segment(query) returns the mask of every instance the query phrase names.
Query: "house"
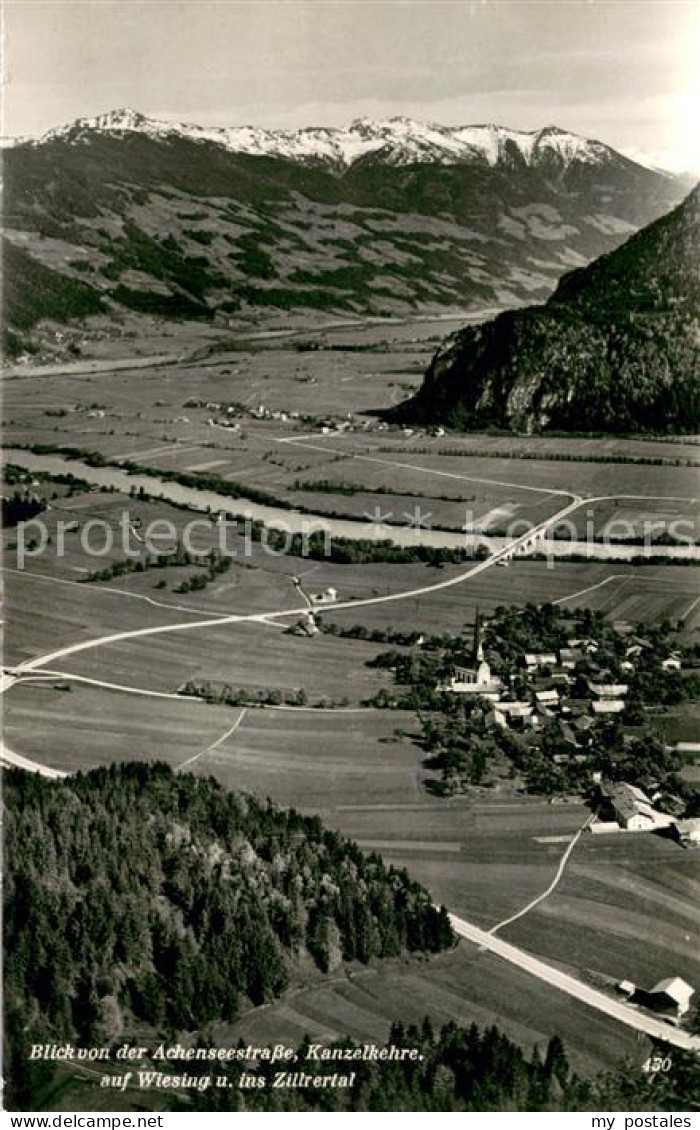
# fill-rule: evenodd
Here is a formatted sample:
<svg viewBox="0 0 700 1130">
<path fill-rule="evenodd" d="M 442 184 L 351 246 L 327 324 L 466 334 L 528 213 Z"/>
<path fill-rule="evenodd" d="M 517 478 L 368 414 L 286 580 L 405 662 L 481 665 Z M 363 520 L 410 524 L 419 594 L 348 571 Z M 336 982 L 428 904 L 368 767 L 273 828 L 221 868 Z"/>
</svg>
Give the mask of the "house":
<svg viewBox="0 0 700 1130">
<path fill-rule="evenodd" d="M 579 648 L 566 647 L 559 650 L 559 660 L 561 667 L 567 670 L 574 670 L 578 663 L 582 662 L 584 655 L 583 651 Z"/>
<path fill-rule="evenodd" d="M 680 657 L 677 653 L 673 653 L 661 662 L 662 669 L 667 670 L 681 670 L 681 661 Z"/>
<path fill-rule="evenodd" d="M 584 637 L 580 638 L 571 638 L 567 639 L 567 648 L 579 649 L 587 653 L 596 653 L 599 649 L 599 645 L 594 639 Z"/>
<path fill-rule="evenodd" d="M 512 700 L 504 700 L 499 703 L 499 710 L 510 717 L 530 717 L 534 712 L 534 708 L 532 704 L 526 701 Z"/>
<path fill-rule="evenodd" d="M 632 636 L 625 652 L 627 658 L 634 658 L 640 655 L 643 650 L 649 650 L 653 647 L 648 641 L 636 636 Z"/>
<path fill-rule="evenodd" d="M 556 667 L 551 670 L 551 674 L 549 678 L 549 683 L 560 687 L 567 688 L 572 684 L 573 680 L 570 674 L 560 667 Z"/>
<path fill-rule="evenodd" d="M 618 683 L 599 683 L 588 680 L 588 687 L 591 693 L 595 695 L 599 698 L 616 699 L 621 698 L 628 692 L 628 684 Z"/>
<path fill-rule="evenodd" d="M 524 658 L 526 665 L 529 670 L 533 670 L 537 668 L 544 667 L 554 666 L 558 663 L 556 654 L 552 653 L 526 653 Z"/>
<path fill-rule="evenodd" d="M 622 713 L 625 709 L 626 703 L 621 699 L 604 698 L 599 700 L 592 701 L 591 708 L 595 715 L 608 715 Z"/>
<path fill-rule="evenodd" d="M 623 993 L 632 1004 L 640 1005 L 648 1009 L 678 1018 L 684 1016 L 689 1010 L 691 997 L 695 994 L 693 988 L 681 978 L 676 976 L 660 980 L 651 990 L 641 988 L 629 981 L 621 981 L 618 985 L 619 991 Z"/>
<path fill-rule="evenodd" d="M 674 821 L 672 817 L 655 809 L 651 801 L 641 789 L 626 782 L 608 783 L 601 784 L 601 794 L 613 810 L 618 823 L 625 830 L 631 832 L 651 831 L 672 825 Z"/>
<path fill-rule="evenodd" d="M 691 998 L 694 994 L 694 988 L 678 976 L 660 980 L 651 990 L 648 996 L 653 999 L 651 1006 L 661 1011 L 675 1012 L 678 1017 L 685 1015 L 689 1010 Z"/>
<path fill-rule="evenodd" d="M 293 634 L 313 637 L 319 633 L 319 629 L 314 618 L 313 614 L 309 612 L 306 616 L 298 620 L 292 631 Z"/>
<path fill-rule="evenodd" d="M 679 841 L 684 847 L 700 846 L 700 818 L 692 818 L 676 820 L 671 828 L 671 832 Z"/>
<path fill-rule="evenodd" d="M 509 700 L 511 701 L 500 701 L 498 705 L 498 710 L 506 719 L 508 724 L 520 727 L 537 727 L 539 724 L 539 720 L 531 703 L 523 701 Z"/>
<path fill-rule="evenodd" d="M 311 600 L 316 604 L 325 604 L 334 603 L 337 599 L 337 590 L 332 587 L 328 587 L 328 588 L 319 593 L 311 594 Z"/>
<path fill-rule="evenodd" d="M 560 698 L 558 690 L 555 688 L 553 689 L 539 690 L 535 692 L 535 699 L 538 707 L 546 707 L 550 709 L 560 706 Z"/>
<path fill-rule="evenodd" d="M 508 721 L 505 713 L 498 709 L 498 705 L 494 705 L 493 707 L 486 716 L 485 721 L 487 727 L 491 729 L 494 727 L 498 727 L 502 729 L 508 729 Z"/>
</svg>

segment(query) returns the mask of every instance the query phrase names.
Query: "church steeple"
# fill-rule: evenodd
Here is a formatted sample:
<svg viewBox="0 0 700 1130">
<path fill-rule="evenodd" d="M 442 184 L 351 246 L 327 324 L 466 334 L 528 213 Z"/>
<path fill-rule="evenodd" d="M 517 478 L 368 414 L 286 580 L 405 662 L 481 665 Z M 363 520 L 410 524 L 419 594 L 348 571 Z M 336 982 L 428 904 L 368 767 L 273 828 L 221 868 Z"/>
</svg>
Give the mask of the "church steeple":
<svg viewBox="0 0 700 1130">
<path fill-rule="evenodd" d="M 479 610 L 477 605 L 474 626 L 473 653 L 473 659 L 475 663 L 484 662 L 484 654 L 482 636 L 482 622 Z"/>
</svg>

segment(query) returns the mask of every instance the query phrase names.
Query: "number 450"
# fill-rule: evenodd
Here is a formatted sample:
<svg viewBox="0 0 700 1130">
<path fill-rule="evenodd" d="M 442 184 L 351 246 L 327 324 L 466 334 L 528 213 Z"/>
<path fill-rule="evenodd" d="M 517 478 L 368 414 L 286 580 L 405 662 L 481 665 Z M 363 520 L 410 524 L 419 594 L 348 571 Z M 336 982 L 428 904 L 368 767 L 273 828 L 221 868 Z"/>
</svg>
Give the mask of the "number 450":
<svg viewBox="0 0 700 1130">
<path fill-rule="evenodd" d="M 646 1073 L 668 1073 L 672 1067 L 672 1059 L 669 1057 L 654 1056 L 648 1058 L 642 1066 L 642 1070 Z"/>
</svg>

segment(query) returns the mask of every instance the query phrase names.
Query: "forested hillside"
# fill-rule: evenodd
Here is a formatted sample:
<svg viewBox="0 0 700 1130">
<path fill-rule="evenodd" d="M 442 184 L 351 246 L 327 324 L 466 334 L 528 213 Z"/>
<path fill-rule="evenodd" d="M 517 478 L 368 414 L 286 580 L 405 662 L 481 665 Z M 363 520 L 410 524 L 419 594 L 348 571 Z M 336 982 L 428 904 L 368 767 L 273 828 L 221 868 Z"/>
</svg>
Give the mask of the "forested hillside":
<svg viewBox="0 0 700 1130">
<path fill-rule="evenodd" d="M 262 1003 L 283 991 L 295 960 L 329 971 L 342 962 L 394 956 L 410 951 L 434 952 L 451 946 L 455 940 L 446 913 L 434 907 L 427 892 L 402 872 L 386 867 L 377 855 L 365 856 L 355 844 L 323 828 L 321 822 L 249 797 L 225 792 L 213 779 L 173 773 L 166 765 L 129 763 L 98 769 L 61 783 L 13 770 L 5 774 L 5 1005 L 10 1033 L 13 1053 L 25 1040 L 62 1038 L 93 1045 L 114 1039 L 138 1022 L 160 1031 L 188 1030 L 234 1017 L 242 1006 Z"/>
<path fill-rule="evenodd" d="M 700 188 L 696 188 L 682 205 L 631 238 L 621 248 L 564 277 L 546 305 L 510 311 L 479 327 L 468 327 L 447 341 L 435 356 L 418 395 L 394 412 L 396 418 L 424 423 L 442 423 L 465 431 L 491 426 L 528 431 L 550 428 L 584 431 L 695 431 L 700 425 Z"/>
</svg>

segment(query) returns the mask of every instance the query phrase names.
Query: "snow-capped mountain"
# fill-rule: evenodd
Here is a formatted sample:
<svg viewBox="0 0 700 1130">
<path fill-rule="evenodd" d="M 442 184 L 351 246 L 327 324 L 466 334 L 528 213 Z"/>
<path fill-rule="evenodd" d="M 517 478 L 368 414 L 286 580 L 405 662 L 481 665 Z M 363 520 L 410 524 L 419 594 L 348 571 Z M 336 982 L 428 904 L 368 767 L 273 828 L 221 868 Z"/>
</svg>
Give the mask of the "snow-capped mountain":
<svg viewBox="0 0 700 1130">
<path fill-rule="evenodd" d="M 399 117 L 381 120 L 365 118 L 355 120 L 344 127 L 312 127 L 296 130 L 275 130 L 251 126 L 207 127 L 150 118 L 132 109 L 120 109 L 92 118 L 81 118 L 70 124 L 47 132 L 36 140 L 24 139 L 17 143 L 37 145 L 62 137 L 76 143 L 89 139 L 96 132 L 113 137 L 136 133 L 157 139 L 185 138 L 197 142 L 214 142 L 230 152 L 289 159 L 297 162 L 346 168 L 371 155 L 386 164 L 399 166 L 426 162 L 452 165 L 473 162 L 486 163 L 491 167 L 519 156 L 529 166 L 556 158 L 565 166 L 575 162 L 591 165 L 602 165 L 620 156 L 605 144 L 550 126 L 531 132 L 519 131 L 496 125 L 446 126 Z"/>
<path fill-rule="evenodd" d="M 548 298 L 561 274 L 617 247 L 626 237 L 676 204 L 685 191 L 677 179 L 648 169 L 602 144 L 552 127 L 529 133 L 493 126 L 444 127 L 405 119 L 357 120 L 346 127 L 278 131 L 252 127 L 204 128 L 150 119 L 128 109 L 84 120 L 4 150 L 6 282 L 4 295 L 11 356 L 43 349 L 53 326 L 71 324 L 84 343 L 86 320 L 99 336 L 151 318 L 249 327 L 282 316 L 286 324 L 331 314 L 389 316 L 525 305 Z"/>
</svg>

